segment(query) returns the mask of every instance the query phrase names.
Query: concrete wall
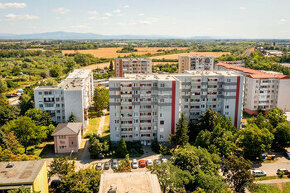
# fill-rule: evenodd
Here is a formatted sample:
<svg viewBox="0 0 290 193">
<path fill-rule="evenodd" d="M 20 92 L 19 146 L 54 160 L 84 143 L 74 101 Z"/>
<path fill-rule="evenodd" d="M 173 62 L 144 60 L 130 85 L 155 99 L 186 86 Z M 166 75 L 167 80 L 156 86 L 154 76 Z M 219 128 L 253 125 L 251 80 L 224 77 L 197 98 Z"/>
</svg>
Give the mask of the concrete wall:
<svg viewBox="0 0 290 193">
<path fill-rule="evenodd" d="M 281 109 L 285 112 L 290 111 L 290 79 L 280 79 L 278 92 L 277 107 Z"/>
<path fill-rule="evenodd" d="M 84 124 L 84 128 L 86 125 L 84 122 L 84 115 L 83 98 L 83 94 L 82 90 L 65 90 L 64 93 L 65 102 L 64 100 L 65 110 L 65 117 L 66 123 L 73 112 L 78 122 L 82 122 Z"/>
<path fill-rule="evenodd" d="M 50 192 L 48 190 L 48 184 L 47 169 L 46 162 L 45 162 L 39 173 L 36 178 L 34 182 L 33 183 L 33 191 L 36 192 L 42 193 L 46 193 Z"/>
<path fill-rule="evenodd" d="M 80 131 L 78 135 L 68 135 L 64 138 L 66 139 L 60 139 L 59 136 L 54 136 L 54 143 L 55 153 L 71 153 L 73 149 L 74 152 L 78 152 L 80 146 L 81 140 L 81 133 Z M 60 149 L 60 146 L 66 146 L 66 148 L 64 149 Z M 73 141 L 73 145 L 72 143 Z"/>
</svg>

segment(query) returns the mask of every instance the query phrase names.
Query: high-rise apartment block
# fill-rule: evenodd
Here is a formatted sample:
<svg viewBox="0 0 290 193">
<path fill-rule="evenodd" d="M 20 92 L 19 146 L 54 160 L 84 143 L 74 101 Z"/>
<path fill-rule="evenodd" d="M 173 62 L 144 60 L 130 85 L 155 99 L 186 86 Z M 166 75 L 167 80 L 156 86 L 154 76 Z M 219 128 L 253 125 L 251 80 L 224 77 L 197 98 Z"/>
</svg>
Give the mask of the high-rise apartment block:
<svg viewBox="0 0 290 193">
<path fill-rule="evenodd" d="M 115 77 L 124 77 L 124 74 L 148 74 L 152 73 L 152 61 L 151 59 L 139 58 L 118 58 L 114 60 Z"/>
<path fill-rule="evenodd" d="M 167 75 L 163 74 L 155 75 L 127 74 L 122 78 L 110 78 L 109 83 L 110 107 L 110 125 L 111 141 L 119 141 L 121 137 L 128 141 L 141 141 L 142 144 L 150 144 L 152 140 L 156 137 L 159 142 L 167 142 L 169 134 L 174 134 L 178 120 L 182 112 L 184 112 L 188 121 L 196 121 L 206 110 L 210 108 L 228 117 L 231 117 L 233 123 L 236 127 L 240 127 L 242 109 L 243 77 L 233 72 L 193 71 L 189 71 L 183 74 L 177 74 Z"/>
<path fill-rule="evenodd" d="M 73 113 L 78 122 L 82 122 L 84 127 L 88 124 L 88 110 L 92 102 L 93 98 L 94 89 L 93 84 L 93 75 L 92 70 L 88 69 L 77 69 L 70 73 L 66 79 L 61 82 L 58 86 L 40 86 L 34 89 L 34 94 L 35 108 L 39 108 L 50 113 L 54 122 L 58 123 L 63 122 L 67 122 Z"/>
<path fill-rule="evenodd" d="M 277 107 L 285 111 L 290 111 L 290 102 L 289 98 L 290 94 L 290 77 L 276 72 L 271 72 L 255 70 L 224 63 L 218 63 L 216 66 L 217 69 L 222 70 L 227 70 L 234 71 L 244 76 L 245 84 L 243 97 L 244 99 L 243 103 L 245 111 L 250 114 L 257 114 L 259 110 L 268 111 L 273 107 Z"/>
<path fill-rule="evenodd" d="M 210 56 L 192 55 L 179 55 L 179 73 L 182 73 L 189 70 L 214 70 L 214 57 Z"/>
</svg>

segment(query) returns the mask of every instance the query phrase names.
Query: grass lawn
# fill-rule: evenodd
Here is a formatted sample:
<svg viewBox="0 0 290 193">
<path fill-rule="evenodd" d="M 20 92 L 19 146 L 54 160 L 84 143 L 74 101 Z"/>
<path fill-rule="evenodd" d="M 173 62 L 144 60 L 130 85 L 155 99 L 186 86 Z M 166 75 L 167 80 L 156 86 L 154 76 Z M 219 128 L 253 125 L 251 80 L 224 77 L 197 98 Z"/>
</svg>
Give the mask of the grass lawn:
<svg viewBox="0 0 290 193">
<path fill-rule="evenodd" d="M 283 175 L 283 178 L 280 178 L 280 177 L 276 175 L 277 176 L 271 176 L 257 177 L 256 176 L 255 181 L 257 181 L 270 180 L 275 179 L 290 179 L 286 176 L 288 175 Z"/>
<path fill-rule="evenodd" d="M 54 151 L 54 142 L 44 142 L 38 145 L 32 146 L 31 146 L 27 148 L 27 154 L 32 155 L 33 155 L 43 158 L 49 153 Z"/>
<path fill-rule="evenodd" d="M 88 130 L 86 132 L 85 135 L 86 136 L 93 133 L 97 133 L 101 118 L 102 117 L 93 117 L 89 119 L 89 124 L 86 129 Z"/>
<path fill-rule="evenodd" d="M 110 129 L 109 125 L 110 121 L 110 115 L 106 115 L 104 123 L 103 131 L 103 135 L 102 133 L 103 137 L 107 137 L 105 136 L 110 135 Z"/>
</svg>

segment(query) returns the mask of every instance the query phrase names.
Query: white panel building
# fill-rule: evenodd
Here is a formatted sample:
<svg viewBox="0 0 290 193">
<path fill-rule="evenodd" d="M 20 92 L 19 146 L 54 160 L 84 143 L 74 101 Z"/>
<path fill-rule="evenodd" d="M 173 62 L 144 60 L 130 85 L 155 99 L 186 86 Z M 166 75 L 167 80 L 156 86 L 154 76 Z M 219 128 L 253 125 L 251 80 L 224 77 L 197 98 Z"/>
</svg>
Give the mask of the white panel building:
<svg viewBox="0 0 290 193">
<path fill-rule="evenodd" d="M 244 99 L 244 109 L 247 113 L 252 114 L 257 114 L 259 110 L 265 111 L 265 112 L 269 111 L 273 107 L 277 107 L 285 111 L 290 111 L 290 102 L 289 98 L 290 94 L 290 77 L 276 72 L 263 71 L 255 70 L 247 68 L 239 67 L 234 65 L 222 63 L 218 63 L 216 66 L 218 70 L 228 70 L 237 72 L 245 77 L 245 81 L 244 85 L 245 85 L 243 97 Z"/>
<path fill-rule="evenodd" d="M 91 103 L 92 103 L 94 90 L 93 83 L 93 75 L 92 70 L 88 69 L 77 69 L 70 73 L 66 79 L 61 82 L 58 86 L 40 86 L 34 89 L 34 94 L 35 108 L 39 108 L 50 113 L 54 122 L 60 123 L 63 122 L 67 122 L 72 113 L 75 115 L 78 122 L 82 122 L 84 127 L 88 124 L 88 110 Z"/>
<path fill-rule="evenodd" d="M 189 70 L 214 70 L 214 57 L 210 56 L 194 55 L 179 55 L 179 73 L 182 73 Z"/>
<path fill-rule="evenodd" d="M 141 58 L 118 58 L 114 60 L 114 63 L 115 77 L 124 77 L 124 74 L 148 74 L 152 73 L 152 61 L 151 59 Z"/>
<path fill-rule="evenodd" d="M 162 74 L 155 75 L 127 74 L 122 78 L 110 78 L 109 83 L 110 107 L 110 125 L 111 141 L 119 141 L 122 137 L 127 141 L 141 141 L 142 144 L 150 144 L 152 140 L 156 137 L 159 142 L 167 142 L 169 134 L 174 134 L 177 123 L 182 111 L 184 112 L 188 121 L 195 121 L 209 108 L 210 108 L 228 117 L 231 117 L 234 125 L 239 128 L 241 119 L 242 107 L 243 77 L 233 72 L 189 71 L 183 74 L 166 75 Z"/>
</svg>

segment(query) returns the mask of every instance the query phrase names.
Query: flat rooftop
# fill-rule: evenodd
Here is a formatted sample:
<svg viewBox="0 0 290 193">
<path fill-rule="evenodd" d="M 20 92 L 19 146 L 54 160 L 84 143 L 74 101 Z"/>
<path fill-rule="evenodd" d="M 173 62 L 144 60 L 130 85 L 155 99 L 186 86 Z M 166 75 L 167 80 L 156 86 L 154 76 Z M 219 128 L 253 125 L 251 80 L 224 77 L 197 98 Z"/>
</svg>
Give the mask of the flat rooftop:
<svg viewBox="0 0 290 193">
<path fill-rule="evenodd" d="M 91 69 L 76 69 L 71 73 L 70 73 L 66 79 L 74 79 L 76 78 L 83 79 L 89 76 L 92 71 Z"/>
<path fill-rule="evenodd" d="M 0 186 L 8 185 L 27 184 L 32 184 L 36 178 L 44 164 L 46 164 L 47 163 L 43 160 L 35 160 L 31 161 L 22 161 L 4 162 L 0 162 Z"/>
<path fill-rule="evenodd" d="M 124 61 L 135 61 L 133 60 L 137 61 L 135 60 L 140 61 L 152 61 L 152 59 L 144 58 L 116 58 L 116 60 L 120 60 L 120 59 Z"/>
<path fill-rule="evenodd" d="M 58 87 L 59 89 L 70 90 L 74 90 L 74 89 L 78 90 L 82 88 L 84 80 L 83 82 L 83 79 L 79 79 L 75 78 L 77 79 L 66 79 L 59 84 Z"/>
<path fill-rule="evenodd" d="M 175 80 L 175 79 L 172 75 L 168 74 L 125 74 L 124 77 L 110 78 L 110 80 L 116 80 L 114 81 L 118 80 L 122 81 L 127 80 L 133 81 L 134 80 Z"/>
<path fill-rule="evenodd" d="M 159 183 L 156 174 L 152 174 L 149 172 L 130 172 L 126 173 L 104 173 L 101 175 L 101 179 L 99 193 L 108 193 L 108 192 L 112 186 L 113 190 L 115 187 L 117 193 L 161 193 L 161 191 Z"/>
</svg>

